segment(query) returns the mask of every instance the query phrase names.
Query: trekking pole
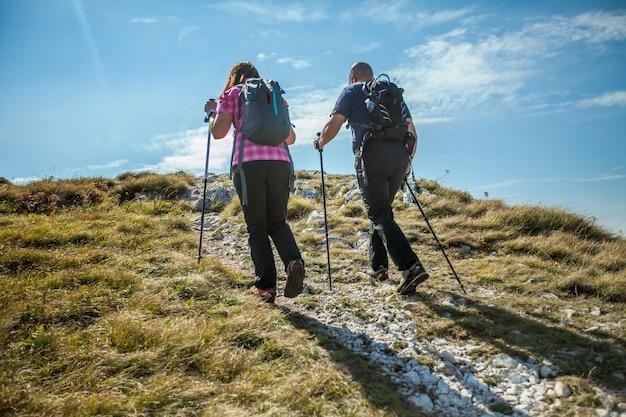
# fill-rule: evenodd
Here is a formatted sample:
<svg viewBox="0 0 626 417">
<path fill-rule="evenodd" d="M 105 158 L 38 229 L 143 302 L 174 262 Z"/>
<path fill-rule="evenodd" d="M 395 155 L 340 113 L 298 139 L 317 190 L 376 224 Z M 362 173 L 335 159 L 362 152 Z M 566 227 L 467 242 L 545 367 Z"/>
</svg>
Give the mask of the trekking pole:
<svg viewBox="0 0 626 417">
<path fill-rule="evenodd" d="M 329 288 L 332 292 L 331 268 L 330 261 L 329 243 L 328 228 L 327 218 L 326 199 L 325 187 L 324 178 L 323 157 L 322 155 L 323 149 L 321 148 L 319 149 L 320 161 L 321 176 L 322 188 L 323 201 L 324 217 L 324 222 L 326 242 L 327 261 L 328 269 L 328 276 Z M 320 133 L 317 134 L 319 139 Z"/>
<path fill-rule="evenodd" d="M 208 177 L 209 155 L 210 148 L 211 134 L 210 126 L 209 124 L 208 129 L 207 149 L 206 153 L 205 168 L 203 184 L 203 195 L 202 199 L 201 220 L 200 234 L 199 238 L 198 253 L 197 258 L 199 263 L 202 258 L 202 254 L 201 252 L 202 248 L 203 228 L 205 212 L 206 196 L 206 192 Z M 210 115 L 215 111 L 211 108 L 206 114 L 204 121 L 208 124 Z M 210 99 L 210 101 L 215 101 L 215 99 Z"/>
<path fill-rule="evenodd" d="M 408 181 L 405 177 L 405 183 L 410 192 L 422 215 L 424 219 L 436 241 L 439 248 L 442 252 L 454 275 L 462 290 L 464 294 L 467 294 L 463 284 L 457 274 L 445 251 L 436 234 L 429 221 L 429 220 L 424 211 L 415 194 L 408 183 Z"/>
</svg>

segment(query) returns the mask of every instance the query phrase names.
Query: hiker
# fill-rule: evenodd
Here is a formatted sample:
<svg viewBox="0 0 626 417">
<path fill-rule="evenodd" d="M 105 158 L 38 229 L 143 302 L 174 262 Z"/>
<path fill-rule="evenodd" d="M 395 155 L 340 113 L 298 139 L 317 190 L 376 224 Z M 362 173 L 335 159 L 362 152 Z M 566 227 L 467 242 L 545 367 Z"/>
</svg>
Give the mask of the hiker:
<svg viewBox="0 0 626 417">
<path fill-rule="evenodd" d="M 287 208 L 293 171 L 291 158 L 285 145 L 261 145 L 247 139 L 241 131 L 243 120 L 242 102 L 239 95 L 246 79 L 259 78 L 259 73 L 251 62 L 238 62 L 230 70 L 224 90 L 220 95 L 218 102 L 210 101 L 205 104 L 205 112 L 216 111 L 209 116 L 209 126 L 215 139 L 223 139 L 233 125 L 234 129 L 234 143 L 231 164 L 233 179 L 242 207 L 249 235 L 248 241 L 255 270 L 255 275 L 251 291 L 266 302 L 274 303 L 276 295 L 277 271 L 270 241 L 270 236 L 284 264 L 287 277 L 284 293 L 285 297 L 294 298 L 302 292 L 305 274 L 304 263 L 290 227 L 286 222 L 287 216 Z M 293 144 L 296 138 L 292 126 L 289 124 L 286 144 Z M 243 156 L 239 151 L 243 146 Z"/>
<path fill-rule="evenodd" d="M 403 295 L 414 293 L 416 286 L 427 280 L 429 276 L 401 229 L 394 219 L 392 208 L 393 199 L 410 170 L 411 163 L 417 144 L 417 134 L 408 109 L 402 101 L 406 113 L 404 118 L 405 130 L 401 133 L 402 140 L 394 140 L 382 139 L 378 133 L 371 128 L 372 117 L 366 105 L 367 96 L 363 88 L 367 82 L 374 80 L 373 70 L 368 63 L 358 62 L 352 65 L 349 75 L 349 85 L 343 89 L 338 98 L 328 121 L 314 142 L 314 147 L 320 151 L 337 135 L 344 122 L 348 120 L 352 133 L 352 149 L 355 156 L 356 173 L 360 191 L 370 222 L 369 260 L 371 268 L 370 277 L 371 284 L 382 283 L 388 279 L 388 254 L 402 275 L 401 283 L 397 288 L 397 292 Z"/>
</svg>

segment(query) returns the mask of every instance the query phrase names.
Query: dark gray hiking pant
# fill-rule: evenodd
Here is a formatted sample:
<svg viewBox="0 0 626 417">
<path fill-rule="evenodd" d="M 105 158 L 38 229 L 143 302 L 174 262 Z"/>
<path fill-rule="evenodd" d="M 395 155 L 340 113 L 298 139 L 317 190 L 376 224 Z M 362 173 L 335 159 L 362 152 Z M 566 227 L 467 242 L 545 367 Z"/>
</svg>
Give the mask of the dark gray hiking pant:
<svg viewBox="0 0 626 417">
<path fill-rule="evenodd" d="M 289 187 L 291 171 L 291 163 L 284 161 L 266 161 L 262 160 L 242 163 L 245 174 L 247 189 L 248 204 L 243 209 L 249 237 L 250 252 L 255 268 L 254 286 L 266 290 L 276 287 L 277 273 L 270 240 L 271 238 L 286 269 L 291 260 L 301 257 L 300 253 L 291 230 L 286 222 L 287 214 L 287 205 L 290 191 Z M 241 197 L 242 188 L 240 175 L 236 172 L 233 178 L 237 193 Z"/>
<path fill-rule="evenodd" d="M 403 182 L 409 159 L 407 150 L 403 142 L 397 141 L 384 141 L 372 138 L 363 145 L 362 164 L 367 181 L 364 181 L 363 170 L 357 170 L 358 182 L 370 222 L 370 229 L 371 233 L 369 255 L 370 265 L 375 272 L 381 267 L 388 268 L 387 252 L 400 271 L 408 269 L 419 260 L 403 232 L 394 219 L 392 208 L 393 199 Z"/>
</svg>

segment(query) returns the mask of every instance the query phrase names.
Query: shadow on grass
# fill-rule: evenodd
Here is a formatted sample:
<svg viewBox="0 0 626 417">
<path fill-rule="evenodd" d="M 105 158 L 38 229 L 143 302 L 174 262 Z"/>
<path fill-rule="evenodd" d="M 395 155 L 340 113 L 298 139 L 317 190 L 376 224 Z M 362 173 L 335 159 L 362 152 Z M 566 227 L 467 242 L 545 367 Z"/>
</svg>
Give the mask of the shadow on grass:
<svg viewBox="0 0 626 417">
<path fill-rule="evenodd" d="M 575 376 L 588 380 L 595 385 L 617 391 L 626 399 L 626 390 L 623 382 L 611 376 L 615 371 L 626 372 L 626 340 L 599 328 L 581 329 L 565 322 L 563 323 L 545 314 L 531 312 L 523 314 L 516 314 L 504 308 L 473 301 L 468 296 L 464 307 L 457 307 L 449 304 L 443 305 L 439 296 L 434 299 L 420 299 L 424 304 L 440 316 L 445 316 L 453 320 L 458 327 L 471 338 L 487 343 L 513 358 L 518 358 L 525 361 L 531 356 L 540 362 L 547 361 L 558 367 L 560 376 Z M 461 297 L 453 292 L 442 292 L 455 300 Z"/>
<path fill-rule="evenodd" d="M 329 327 L 313 318 L 291 310 L 287 307 L 279 306 L 289 320 L 296 328 L 304 330 L 316 338 L 320 346 L 327 350 L 333 360 L 341 369 L 350 374 L 352 380 L 358 383 L 362 388 L 364 396 L 376 407 L 391 416 L 406 417 L 422 417 L 431 416 L 431 414 L 425 413 L 414 405 L 398 392 L 393 382 L 370 365 L 366 359 L 351 351 L 323 330 Z"/>
</svg>

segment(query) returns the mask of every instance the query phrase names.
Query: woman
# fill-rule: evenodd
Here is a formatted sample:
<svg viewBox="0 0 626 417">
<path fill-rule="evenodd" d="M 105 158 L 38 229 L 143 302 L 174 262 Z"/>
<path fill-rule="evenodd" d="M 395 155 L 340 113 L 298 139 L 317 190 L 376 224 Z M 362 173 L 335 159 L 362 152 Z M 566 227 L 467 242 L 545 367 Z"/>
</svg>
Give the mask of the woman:
<svg viewBox="0 0 626 417">
<path fill-rule="evenodd" d="M 287 150 L 283 144 L 275 145 L 261 145 L 246 139 L 241 132 L 243 112 L 239 108 L 239 95 L 243 84 L 247 78 L 259 78 L 258 70 L 249 62 L 239 62 L 231 68 L 225 87 L 219 98 L 219 102 L 211 101 L 205 105 L 205 112 L 214 111 L 209 118 L 209 126 L 215 139 L 223 139 L 233 125 L 235 144 L 231 161 L 232 167 L 237 167 L 240 157 L 242 157 L 241 169 L 245 172 L 245 183 L 248 203 L 242 206 L 249 236 L 248 240 L 255 271 L 252 292 L 268 303 L 274 303 L 276 292 L 277 273 L 270 241 L 270 236 L 285 267 L 287 278 L 284 293 L 286 297 L 292 298 L 301 293 L 305 274 L 304 264 L 290 227 L 286 222 L 288 201 L 290 192 L 291 160 Z M 242 200 L 242 175 L 235 169 L 233 179 L 240 201 Z M 285 142 L 289 145 L 295 143 L 295 133 L 292 127 Z M 243 155 L 238 154 L 244 140 Z"/>
</svg>

